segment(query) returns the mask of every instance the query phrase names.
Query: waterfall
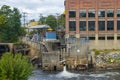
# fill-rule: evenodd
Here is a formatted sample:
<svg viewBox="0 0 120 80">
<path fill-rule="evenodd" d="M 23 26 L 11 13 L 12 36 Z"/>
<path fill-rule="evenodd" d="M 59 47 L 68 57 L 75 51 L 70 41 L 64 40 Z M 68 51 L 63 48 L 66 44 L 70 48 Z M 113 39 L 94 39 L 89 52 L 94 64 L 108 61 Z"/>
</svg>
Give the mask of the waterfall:
<svg viewBox="0 0 120 80">
<path fill-rule="evenodd" d="M 56 76 L 60 78 L 62 77 L 67 78 L 78 77 L 80 75 L 78 74 L 72 73 L 68 71 L 67 70 L 65 65 L 63 68 L 63 71 L 57 74 Z"/>
<path fill-rule="evenodd" d="M 63 67 L 63 72 L 66 72 L 66 66 Z"/>
</svg>

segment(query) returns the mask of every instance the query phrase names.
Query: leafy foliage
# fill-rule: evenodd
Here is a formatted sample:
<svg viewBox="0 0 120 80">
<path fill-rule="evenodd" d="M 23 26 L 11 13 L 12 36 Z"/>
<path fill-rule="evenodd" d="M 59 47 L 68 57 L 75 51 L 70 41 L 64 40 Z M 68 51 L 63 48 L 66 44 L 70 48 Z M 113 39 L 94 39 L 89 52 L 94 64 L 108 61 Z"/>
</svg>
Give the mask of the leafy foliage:
<svg viewBox="0 0 120 80">
<path fill-rule="evenodd" d="M 58 16 L 56 20 L 56 17 L 52 15 L 47 15 L 49 16 L 45 17 L 41 15 L 41 16 L 38 22 L 39 22 L 40 25 L 44 24 L 48 24 L 51 28 L 55 29 L 59 26 L 65 27 L 65 16 L 66 15 L 62 14 Z"/>
<path fill-rule="evenodd" d="M 24 56 L 23 56 L 20 54 L 16 54 L 16 55 L 9 53 L 5 53 L 2 57 L 0 61 L 0 80 L 28 80 L 28 78 L 31 73 L 33 68 L 31 63 L 28 63 L 28 58 Z"/>
<path fill-rule="evenodd" d="M 46 24 L 46 17 L 42 16 L 41 17 L 38 22 L 39 22 L 40 25 L 45 24 Z"/>
<path fill-rule="evenodd" d="M 6 16 L 4 15 L 0 15 L 0 26 L 4 25 L 6 22 Z"/>
<path fill-rule="evenodd" d="M 21 27 L 21 20 L 20 22 L 21 15 L 18 9 L 16 8 L 11 9 L 10 6 L 4 5 L 3 5 L 0 10 L 0 40 L 3 42 L 15 42 L 19 40 L 19 36 L 23 35 L 22 31 L 23 33 L 24 31 Z"/>
<path fill-rule="evenodd" d="M 96 55 L 98 55 L 102 53 L 103 53 L 107 54 L 111 52 L 120 51 L 120 49 L 102 49 L 104 50 L 93 49 L 93 51 L 94 51 Z"/>
<path fill-rule="evenodd" d="M 62 14 L 58 17 L 58 25 L 64 27 L 65 27 L 65 16 L 66 15 Z"/>
<path fill-rule="evenodd" d="M 112 63 L 119 62 L 120 64 L 120 58 L 108 58 L 107 62 Z"/>
<path fill-rule="evenodd" d="M 57 21 L 55 17 L 53 15 L 49 15 L 46 19 L 46 24 L 48 24 L 51 28 L 56 29 L 57 25 Z"/>
<path fill-rule="evenodd" d="M 93 50 L 97 56 L 98 55 L 100 54 L 100 51 L 96 49 L 93 49 Z"/>
</svg>

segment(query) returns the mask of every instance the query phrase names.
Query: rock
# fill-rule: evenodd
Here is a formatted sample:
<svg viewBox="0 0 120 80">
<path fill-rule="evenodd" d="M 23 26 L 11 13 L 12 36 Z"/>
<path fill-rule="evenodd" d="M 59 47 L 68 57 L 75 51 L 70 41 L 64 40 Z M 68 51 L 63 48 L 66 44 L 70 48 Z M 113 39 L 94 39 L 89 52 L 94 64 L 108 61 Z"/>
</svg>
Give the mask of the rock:
<svg viewBox="0 0 120 80">
<path fill-rule="evenodd" d="M 117 68 L 120 64 L 120 60 L 116 61 L 116 60 L 120 58 L 120 52 L 111 52 L 107 54 L 100 54 L 95 57 L 96 61 L 95 59 L 96 67 L 103 68 Z M 110 60 L 110 62 L 107 61 Z M 114 63 L 114 64 L 113 65 L 113 63 Z"/>
</svg>

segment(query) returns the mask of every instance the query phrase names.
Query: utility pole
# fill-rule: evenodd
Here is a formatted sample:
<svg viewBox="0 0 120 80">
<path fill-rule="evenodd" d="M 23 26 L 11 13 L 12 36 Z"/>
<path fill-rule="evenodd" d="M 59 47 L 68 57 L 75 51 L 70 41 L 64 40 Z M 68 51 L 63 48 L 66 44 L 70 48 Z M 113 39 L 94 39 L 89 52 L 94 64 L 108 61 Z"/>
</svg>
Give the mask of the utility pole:
<svg viewBox="0 0 120 80">
<path fill-rule="evenodd" d="M 24 26 L 25 27 L 27 14 L 26 12 L 23 12 L 23 16 Z"/>
<path fill-rule="evenodd" d="M 57 23 L 57 31 L 58 29 L 58 25 L 59 27 L 58 21 L 59 13 L 56 13 Z"/>
<path fill-rule="evenodd" d="M 39 18 L 40 22 L 40 26 L 42 24 L 41 20 L 42 16 L 42 14 L 41 12 Z"/>
<path fill-rule="evenodd" d="M 39 17 L 42 18 L 42 14 L 41 12 Z"/>
</svg>

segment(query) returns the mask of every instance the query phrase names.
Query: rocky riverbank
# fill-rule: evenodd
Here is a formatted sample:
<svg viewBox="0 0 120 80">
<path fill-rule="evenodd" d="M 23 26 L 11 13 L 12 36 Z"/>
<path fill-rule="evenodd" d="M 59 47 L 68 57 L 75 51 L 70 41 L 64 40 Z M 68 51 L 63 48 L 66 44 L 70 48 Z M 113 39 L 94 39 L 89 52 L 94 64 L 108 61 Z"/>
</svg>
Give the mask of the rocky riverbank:
<svg viewBox="0 0 120 80">
<path fill-rule="evenodd" d="M 100 69 L 120 69 L 120 51 L 114 50 L 104 50 L 106 51 L 100 50 L 96 50 L 98 51 L 94 51 L 95 55 L 95 63 L 94 61 L 95 65 L 95 68 Z"/>
</svg>

